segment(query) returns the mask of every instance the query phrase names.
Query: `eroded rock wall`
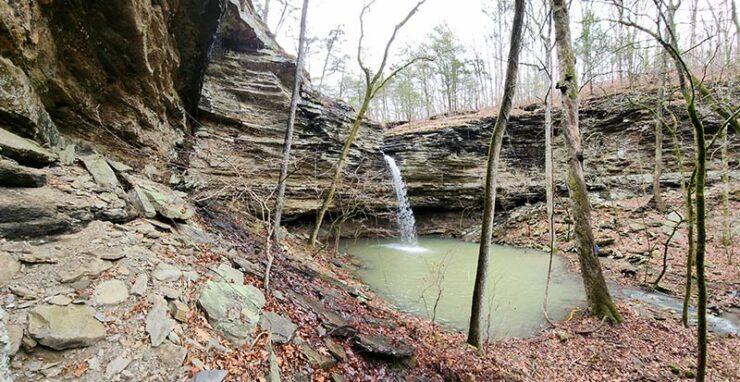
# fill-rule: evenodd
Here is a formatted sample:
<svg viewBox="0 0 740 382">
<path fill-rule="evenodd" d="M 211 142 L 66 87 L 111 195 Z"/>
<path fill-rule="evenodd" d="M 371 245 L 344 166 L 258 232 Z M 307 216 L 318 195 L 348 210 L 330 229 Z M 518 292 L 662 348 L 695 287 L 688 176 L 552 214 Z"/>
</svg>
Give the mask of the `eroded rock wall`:
<svg viewBox="0 0 740 382">
<path fill-rule="evenodd" d="M 271 204 L 270 197 L 277 180 L 296 61 L 280 47 L 258 17 L 250 0 L 168 0 L 156 1 L 126 0 L 111 2 L 42 0 L 0 2 L 0 127 L 60 152 L 74 142 L 78 153 L 94 151 L 127 163 L 139 171 L 149 166 L 147 172 L 152 178 L 194 191 L 198 200 L 247 202 L 250 206 Z M 355 114 L 347 105 L 323 97 L 306 84 L 303 88 L 296 125 L 293 166 L 288 181 L 286 215 L 306 214 L 316 209 Z M 380 151 L 383 130 L 376 124 L 365 123 L 348 159 L 347 174 L 362 174 L 383 169 Z"/>
<path fill-rule="evenodd" d="M 383 150 L 397 159 L 406 181 L 412 206 L 418 209 L 446 209 L 459 210 L 479 208 L 483 197 L 483 184 L 489 140 L 496 118 L 479 113 L 441 117 L 433 120 L 402 125 L 388 131 Z M 655 146 L 653 116 L 639 104 L 653 105 L 654 101 L 649 93 L 624 92 L 586 99 L 582 103 L 580 113 L 583 139 L 586 177 L 592 191 L 598 191 L 606 198 L 618 198 L 650 189 Z M 505 209 L 527 202 L 535 202 L 544 199 L 544 112 L 541 107 L 533 106 L 515 110 L 512 114 L 503 145 L 499 174 L 497 204 Z M 566 153 L 562 136 L 556 127 L 554 143 L 556 179 L 564 193 L 565 165 Z M 691 147 L 693 143 L 692 128 L 685 122 L 681 122 L 678 134 L 685 164 L 689 170 L 694 153 Z M 663 153 L 665 172 L 678 172 L 670 135 L 666 130 L 664 134 Z M 709 140 L 716 132 L 721 123 L 710 110 L 702 110 Z M 735 139 L 730 146 L 731 167 L 737 165 L 740 146 Z M 670 105 L 680 121 L 686 121 L 680 100 Z M 710 159 L 709 170 L 719 170 L 719 152 Z M 664 182 L 677 186 L 674 176 L 667 175 Z"/>
<path fill-rule="evenodd" d="M 199 117 L 187 180 L 201 198 L 209 200 L 242 200 L 259 210 L 264 202 L 272 209 L 271 195 L 277 183 L 291 95 L 294 84 L 295 60 L 280 49 L 251 11 L 230 2 L 215 48 L 206 71 L 199 106 Z M 289 173 L 285 211 L 287 215 L 310 214 L 320 206 L 322 190 L 328 188 L 334 166 L 341 152 L 343 143 L 355 118 L 355 113 L 347 105 L 323 97 L 311 88 L 310 83 L 304 82 L 296 120 L 293 150 L 293 165 Z M 362 177 L 369 171 L 383 170 L 380 148 L 383 140 L 383 131 L 379 125 L 367 122 L 362 125 L 359 136 L 349 155 L 346 172 L 349 176 Z M 338 192 L 345 195 L 349 190 L 342 186 Z M 373 205 L 372 197 L 362 202 Z"/>
<path fill-rule="evenodd" d="M 51 146 L 58 145 L 58 134 L 88 142 L 94 146 L 139 162 L 162 163 L 173 157 L 175 146 L 179 144 L 187 131 L 186 116 L 188 103 L 193 106 L 197 101 L 202 73 L 211 39 L 217 27 L 221 12 L 220 0 L 166 0 L 153 2 L 137 0 L 105 1 L 72 1 L 45 0 L 41 1 L 5 1 L 0 4 L 0 79 L 3 89 L 0 93 L 0 126 Z"/>
</svg>

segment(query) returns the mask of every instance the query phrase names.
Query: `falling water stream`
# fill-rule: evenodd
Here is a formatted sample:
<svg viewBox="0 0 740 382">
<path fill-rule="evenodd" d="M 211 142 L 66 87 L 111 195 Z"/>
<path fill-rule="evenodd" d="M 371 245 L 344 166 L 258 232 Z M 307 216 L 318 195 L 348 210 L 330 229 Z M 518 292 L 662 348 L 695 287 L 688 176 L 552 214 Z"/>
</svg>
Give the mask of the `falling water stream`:
<svg viewBox="0 0 740 382">
<path fill-rule="evenodd" d="M 416 236 L 415 219 L 411 208 L 409 202 L 407 194 L 406 186 L 401 175 L 400 170 L 393 158 L 384 154 L 384 158 L 392 175 L 397 201 L 397 218 L 399 227 L 401 243 L 411 249 L 418 247 L 418 241 Z"/>
</svg>

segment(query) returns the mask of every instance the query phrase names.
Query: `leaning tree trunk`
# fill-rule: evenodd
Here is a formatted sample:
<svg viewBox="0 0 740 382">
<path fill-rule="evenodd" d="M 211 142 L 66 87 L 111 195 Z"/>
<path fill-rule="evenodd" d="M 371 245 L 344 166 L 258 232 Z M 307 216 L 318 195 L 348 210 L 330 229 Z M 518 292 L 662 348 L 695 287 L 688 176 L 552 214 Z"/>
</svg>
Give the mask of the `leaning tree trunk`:
<svg viewBox="0 0 740 382">
<path fill-rule="evenodd" d="M 487 284 L 487 275 L 493 226 L 493 221 L 495 209 L 496 189 L 496 175 L 503 138 L 516 89 L 519 57 L 521 48 L 522 32 L 524 22 L 525 0 L 515 0 L 515 10 L 503 97 L 499 113 L 494 126 L 489 146 L 483 219 L 476 275 L 473 294 L 470 323 L 467 342 L 480 349 L 482 344 L 482 337 L 481 333 L 483 305 Z"/>
<path fill-rule="evenodd" d="M 566 0 L 552 0 L 553 17 L 555 28 L 560 77 L 558 88 L 561 92 L 562 106 L 564 117 L 561 123 L 568 149 L 568 178 L 567 182 L 572 202 L 572 213 L 575 224 L 575 230 L 580 266 L 589 307 L 593 314 L 616 323 L 622 322 L 622 318 L 611 298 L 597 257 L 594 250 L 594 240 L 591 223 L 591 211 L 583 171 L 583 158 L 582 139 L 579 128 L 578 105 L 578 87 L 574 53 L 571 45 L 568 6 Z"/>
<path fill-rule="evenodd" d="M 330 187 L 323 199 L 322 205 L 317 215 L 317 219 L 309 240 L 310 245 L 315 245 L 318 239 L 319 232 L 325 216 L 334 198 L 341 176 L 347 158 L 352 144 L 360 128 L 372 97 L 371 87 L 367 86 L 362 105 L 358 113 L 348 136 L 344 144 L 343 150 L 337 163 Z"/>
<path fill-rule="evenodd" d="M 309 0 L 304 0 L 301 19 L 299 39 L 299 47 L 294 80 L 294 84 L 290 107 L 288 122 L 284 140 L 282 161 L 278 183 L 278 190 L 276 199 L 273 223 L 273 238 L 275 242 L 279 242 L 280 236 L 280 227 L 284 203 L 289 164 L 293 139 L 293 134 L 298 102 L 300 98 L 300 91 L 303 75 L 303 64 L 305 53 L 305 41 L 307 12 Z"/>
<path fill-rule="evenodd" d="M 678 75 L 681 91 L 686 103 L 687 112 L 691 123 L 694 128 L 694 133 L 696 152 L 694 173 L 696 209 L 696 231 L 695 254 L 698 301 L 697 308 L 697 346 L 698 347 L 696 382 L 704 382 L 706 377 L 707 345 L 707 331 L 706 314 L 707 300 L 704 261 L 706 249 L 706 210 L 705 201 L 706 165 L 706 152 L 705 129 L 696 109 L 696 103 L 697 89 L 703 96 L 707 90 L 702 86 L 696 87 L 695 78 L 680 54 L 674 42 L 670 43 L 660 42 L 671 55 L 678 71 Z M 728 118 L 726 122 L 730 126 L 735 118 Z M 716 113 L 721 114 L 719 108 L 715 108 Z M 712 97 L 708 97 L 711 105 Z"/>
<path fill-rule="evenodd" d="M 663 104 L 665 101 L 666 86 L 668 74 L 667 71 L 667 53 L 663 51 L 659 60 L 659 70 L 661 78 L 657 96 L 657 102 L 655 128 L 655 142 L 654 161 L 653 184 L 653 191 L 654 199 L 657 210 L 661 212 L 665 211 L 665 205 L 662 196 L 660 183 L 660 179 L 662 175 L 663 167 L 663 160 L 662 156 L 663 146 L 663 121 L 664 111 Z"/>
<path fill-rule="evenodd" d="M 360 34 L 357 59 L 360 67 L 365 74 L 366 86 L 363 101 L 343 148 L 329 189 L 323 200 L 322 205 L 317 215 L 317 221 L 309 240 L 310 245 L 315 245 L 317 241 L 319 232 L 325 216 L 332 202 L 341 177 L 342 172 L 352 144 L 357 135 L 372 99 L 399 73 L 407 68 L 419 59 L 415 58 L 399 66 L 383 79 L 383 73 L 387 64 L 390 49 L 398 33 L 411 18 L 417 13 L 419 9 L 427 0 L 418 0 L 416 4 L 401 22 L 395 26 L 394 30 L 386 45 L 382 61 L 376 73 L 373 77 L 369 68 L 365 66 L 362 57 L 362 41 L 364 37 L 364 17 L 365 13 L 373 2 L 368 3 L 364 6 L 360 15 Z"/>
</svg>

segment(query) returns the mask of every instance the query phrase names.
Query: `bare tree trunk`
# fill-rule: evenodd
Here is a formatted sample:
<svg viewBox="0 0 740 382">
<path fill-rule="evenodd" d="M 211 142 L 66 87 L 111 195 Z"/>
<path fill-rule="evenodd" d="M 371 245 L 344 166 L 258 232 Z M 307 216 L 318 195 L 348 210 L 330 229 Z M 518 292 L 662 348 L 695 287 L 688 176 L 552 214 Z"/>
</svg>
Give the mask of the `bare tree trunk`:
<svg viewBox="0 0 740 382">
<path fill-rule="evenodd" d="M 264 8 L 263 10 L 262 19 L 265 25 L 267 26 L 268 24 L 268 19 L 269 15 L 270 5 L 271 0 L 265 0 Z"/>
<path fill-rule="evenodd" d="M 309 241 L 309 245 L 315 245 L 318 239 L 318 235 L 325 216 L 334 198 L 335 193 L 340 180 L 343 169 L 352 144 L 361 126 L 362 120 L 366 114 L 371 97 L 371 93 L 369 88 L 367 88 L 362 104 L 355 121 L 346 140 L 341 154 L 336 166 L 332 181 L 317 216 L 317 221 L 311 234 Z"/>
<path fill-rule="evenodd" d="M 547 16 L 547 35 L 545 41 L 547 58 L 545 62 L 546 66 L 546 71 L 549 82 L 545 102 L 545 148 L 546 196 L 546 207 L 548 222 L 548 243 L 549 251 L 548 274 L 545 289 L 545 294 L 543 302 L 543 311 L 549 322 L 547 303 L 553 259 L 555 252 L 554 204 L 553 148 L 552 144 L 553 130 L 553 122 L 552 118 L 553 100 L 555 89 L 553 55 L 552 26 L 552 18 Z M 547 5 L 547 0 L 543 1 Z"/>
<path fill-rule="evenodd" d="M 281 220 L 284 204 L 287 176 L 293 139 L 293 134 L 298 102 L 300 98 L 300 92 L 303 75 L 303 65 L 305 49 L 305 36 L 306 30 L 307 12 L 309 0 L 304 0 L 301 19 L 299 39 L 299 47 L 294 80 L 294 84 L 290 107 L 288 122 L 284 140 L 283 151 L 283 155 L 278 183 L 278 192 L 276 197 L 275 210 L 273 220 L 273 238 L 277 244 L 280 239 L 280 228 Z"/>
<path fill-rule="evenodd" d="M 694 77 L 675 45 L 661 42 L 666 50 L 671 53 L 679 73 L 679 81 L 683 95 L 687 105 L 687 110 L 691 124 L 694 128 L 696 150 L 695 169 L 696 217 L 696 270 L 698 297 L 697 314 L 698 318 L 697 337 L 698 356 L 696 382 L 704 382 L 706 377 L 707 339 L 706 309 L 707 305 L 706 284 L 704 264 L 706 245 L 706 211 L 704 194 L 706 174 L 706 147 L 704 127 L 696 109 L 696 82 Z M 687 84 L 687 79 L 692 84 Z M 728 118 L 727 123 L 732 122 Z M 699 91 L 703 92 L 699 86 Z"/>
<path fill-rule="evenodd" d="M 504 135 L 516 90 L 519 58 L 522 40 L 522 31 L 524 22 L 525 0 L 515 0 L 515 7 L 514 20 L 512 26 L 511 42 L 507 65 L 507 70 L 502 103 L 493 130 L 489 146 L 483 221 L 482 225 L 476 275 L 473 294 L 471 316 L 467 342 L 480 349 L 482 344 L 481 326 L 483 307 L 488 279 L 488 267 L 495 209 L 496 189 L 496 174 L 498 167 L 500 153 Z"/>
<path fill-rule="evenodd" d="M 657 95 L 657 100 L 655 128 L 655 143 L 654 160 L 653 183 L 653 194 L 657 210 L 661 212 L 665 212 L 665 205 L 662 196 L 660 181 L 663 169 L 663 160 L 662 156 L 663 146 L 663 128 L 664 109 L 663 105 L 666 100 L 666 84 L 668 79 L 667 64 L 667 53 L 664 49 L 660 54 L 659 63 L 659 68 L 660 82 Z"/>
<path fill-rule="evenodd" d="M 688 320 L 688 313 L 690 305 L 692 285 L 693 268 L 695 261 L 695 239 L 694 228 L 695 220 L 692 196 L 694 185 L 694 175 L 692 175 L 688 183 L 685 198 L 687 213 L 688 241 L 688 252 L 686 256 L 685 290 L 684 299 L 682 309 L 682 322 L 685 327 L 689 327 Z"/>
<path fill-rule="evenodd" d="M 611 298 L 604 278 L 598 258 L 594 252 L 594 239 L 591 224 L 591 208 L 588 197 L 583 171 L 583 162 L 582 140 L 579 127 L 577 75 L 575 65 L 575 58 L 571 43 L 568 7 L 566 0 L 552 0 L 552 6 L 560 75 L 558 88 L 561 92 L 562 106 L 564 116 L 561 123 L 568 149 L 569 156 L 568 185 L 572 202 L 572 210 L 582 275 L 589 307 L 593 314 L 616 323 L 622 322 L 622 318 Z"/>
<path fill-rule="evenodd" d="M 706 225 L 705 219 L 706 215 L 704 194 L 706 171 L 706 148 L 703 124 L 697 113 L 695 106 L 694 98 L 692 97 L 688 107 L 689 116 L 695 129 L 696 152 L 696 225 L 697 231 L 696 258 L 698 300 L 698 359 L 696 381 L 701 382 L 705 381 L 707 353 L 707 337 L 706 314 L 707 301 L 704 264 L 706 237 Z"/>
</svg>

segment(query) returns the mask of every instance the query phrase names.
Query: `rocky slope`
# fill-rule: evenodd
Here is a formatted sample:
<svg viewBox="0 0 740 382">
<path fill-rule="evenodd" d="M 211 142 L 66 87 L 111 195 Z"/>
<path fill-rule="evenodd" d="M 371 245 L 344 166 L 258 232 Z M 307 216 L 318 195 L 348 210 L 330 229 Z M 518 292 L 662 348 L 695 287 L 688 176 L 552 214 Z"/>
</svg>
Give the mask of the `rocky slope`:
<svg viewBox="0 0 740 382">
<path fill-rule="evenodd" d="M 248 380 L 268 375 L 268 364 L 241 364 L 242 371 L 223 370 L 223 360 L 243 343 L 261 341 L 255 352 L 266 350 L 266 336 L 252 337 L 257 330 L 272 332 L 274 343 L 288 342 L 304 350 L 286 371 L 333 366 L 317 330 L 319 322 L 304 323 L 312 332 L 294 341 L 295 326 L 284 312 L 290 306 L 258 290 L 262 272 L 259 226 L 235 226 L 225 204 L 236 201 L 237 207 L 265 206 L 277 176 L 277 164 L 292 85 L 293 59 L 276 46 L 247 0 L 145 2 L 126 0 L 110 3 L 41 1 L 0 2 L 0 235 L 0 381 L 10 374 L 14 380 L 184 380 L 197 373 L 199 380 L 218 380 L 239 374 Z M 326 186 L 327 173 L 341 148 L 342 135 L 353 121 L 353 112 L 343 104 L 322 98 L 307 85 L 303 89 L 296 134 L 294 171 L 288 186 L 288 214 L 303 214 L 317 207 L 319 188 Z M 375 186 L 383 182 L 367 176 L 380 160 L 381 130 L 377 125 L 365 124 L 362 138 L 351 153 L 348 171 Z M 368 333 L 331 344 L 337 355 L 354 346 L 382 357 L 388 351 L 409 357 L 408 347 L 395 348 L 388 338 Z M 283 275 L 304 283 L 317 275 L 304 261 L 292 260 L 291 270 Z M 307 311 L 328 314 L 314 289 L 302 289 Z M 348 286 L 331 275 L 321 279 L 332 281 L 344 300 L 352 302 Z M 218 236 L 210 236 L 194 220 L 215 219 Z M 220 239 L 224 226 L 250 242 Z M 305 288 L 286 285 L 275 275 L 275 285 L 286 290 Z M 332 315 L 335 323 L 351 325 L 351 320 Z M 239 268 L 252 274 L 249 286 Z M 351 353 L 340 360 L 363 361 Z M 217 209 L 227 210 L 225 217 L 214 218 Z M 190 191 L 190 195 L 170 189 L 170 185 Z M 186 198 L 202 206 L 203 216 Z M 238 315 L 226 307 L 239 303 Z"/>
<path fill-rule="evenodd" d="M 389 130 L 382 149 L 398 161 L 407 184 L 412 206 L 421 211 L 445 209 L 462 210 L 478 208 L 483 196 L 482 184 L 490 135 L 496 118 L 489 111 L 440 117 L 432 120 L 406 124 Z M 584 142 L 584 152 L 586 176 L 591 190 L 606 199 L 618 199 L 631 196 L 652 188 L 652 164 L 655 148 L 652 115 L 638 104 L 651 104 L 649 92 L 620 92 L 583 100 L 580 116 Z M 499 174 L 498 205 L 504 209 L 544 199 L 544 112 L 540 106 L 535 105 L 513 111 L 504 141 Z M 667 173 L 661 181 L 667 185 L 678 187 L 677 167 L 670 136 L 666 132 L 662 151 Z M 556 127 L 554 145 L 556 180 L 564 193 L 565 149 L 561 134 Z M 710 111 L 704 110 L 707 137 L 712 137 L 718 128 L 719 122 Z M 682 122 L 678 138 L 683 142 L 693 141 L 690 126 Z M 740 144 L 734 139 L 730 148 L 731 168 L 737 165 Z M 680 120 L 683 113 L 679 102 L 671 106 Z M 710 170 L 718 169 L 719 159 L 716 154 L 709 165 Z M 684 160 L 690 164 L 693 153 L 683 148 Z"/>
</svg>

